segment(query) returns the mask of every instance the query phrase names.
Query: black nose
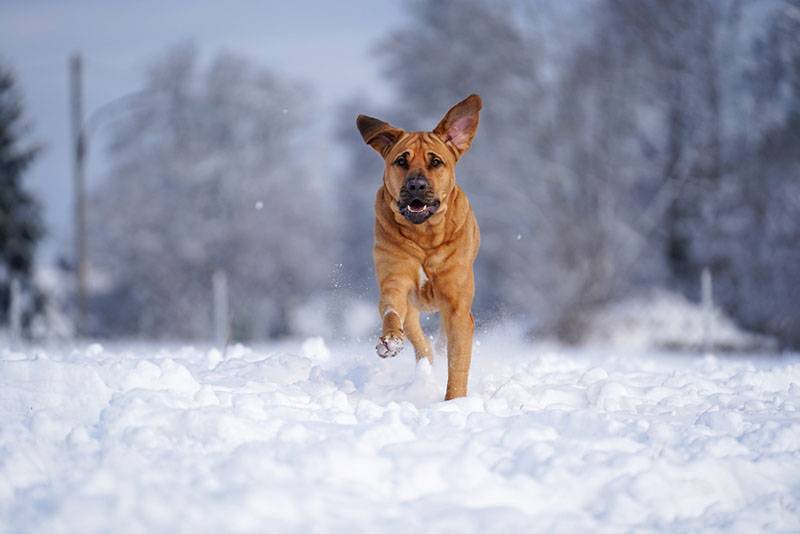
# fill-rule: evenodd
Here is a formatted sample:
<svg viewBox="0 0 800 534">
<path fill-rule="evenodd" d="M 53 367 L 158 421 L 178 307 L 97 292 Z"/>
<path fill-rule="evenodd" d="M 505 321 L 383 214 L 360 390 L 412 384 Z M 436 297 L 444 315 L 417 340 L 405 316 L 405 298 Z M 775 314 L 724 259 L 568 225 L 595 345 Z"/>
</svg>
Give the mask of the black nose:
<svg viewBox="0 0 800 534">
<path fill-rule="evenodd" d="M 405 184 L 405 188 L 411 193 L 424 193 L 428 188 L 429 190 L 430 185 L 426 177 L 422 175 L 417 175 L 407 178 Z"/>
</svg>

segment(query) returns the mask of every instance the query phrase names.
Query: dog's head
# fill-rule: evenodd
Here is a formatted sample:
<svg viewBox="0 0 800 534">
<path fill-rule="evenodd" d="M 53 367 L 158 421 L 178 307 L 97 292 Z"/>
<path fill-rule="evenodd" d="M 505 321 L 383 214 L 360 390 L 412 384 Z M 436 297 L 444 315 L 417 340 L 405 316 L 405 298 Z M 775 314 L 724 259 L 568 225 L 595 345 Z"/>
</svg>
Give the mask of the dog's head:
<svg viewBox="0 0 800 534">
<path fill-rule="evenodd" d="M 377 119 L 363 115 L 358 116 L 357 125 L 363 139 L 383 157 L 385 162 L 384 186 L 395 202 L 397 211 L 414 224 L 422 224 L 436 213 L 446 211 L 446 200 L 455 185 L 455 167 L 458 160 L 469 148 L 477 129 L 482 101 L 478 95 L 471 95 L 451 108 L 432 132 L 407 132 Z"/>
</svg>

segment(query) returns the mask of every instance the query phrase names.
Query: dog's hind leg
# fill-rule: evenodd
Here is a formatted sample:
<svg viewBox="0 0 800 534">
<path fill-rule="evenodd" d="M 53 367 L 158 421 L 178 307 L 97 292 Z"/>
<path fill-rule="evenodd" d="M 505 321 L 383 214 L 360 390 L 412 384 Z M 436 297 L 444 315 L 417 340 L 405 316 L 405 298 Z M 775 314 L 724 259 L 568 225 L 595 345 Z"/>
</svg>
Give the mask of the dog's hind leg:
<svg viewBox="0 0 800 534">
<path fill-rule="evenodd" d="M 406 335 L 414 347 L 417 361 L 426 358 L 432 363 L 433 355 L 430 343 L 423 330 L 420 323 L 420 311 L 413 303 L 409 302 L 404 327 Z"/>
</svg>

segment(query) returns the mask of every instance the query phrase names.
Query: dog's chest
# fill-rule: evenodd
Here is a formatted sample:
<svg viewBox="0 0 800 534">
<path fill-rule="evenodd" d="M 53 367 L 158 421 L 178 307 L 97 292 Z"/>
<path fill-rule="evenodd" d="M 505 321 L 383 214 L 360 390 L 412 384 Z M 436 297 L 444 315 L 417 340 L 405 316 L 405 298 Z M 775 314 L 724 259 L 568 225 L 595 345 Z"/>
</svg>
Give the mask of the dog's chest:
<svg viewBox="0 0 800 534">
<path fill-rule="evenodd" d="M 445 246 L 428 250 L 428 253 L 422 263 L 422 270 L 430 277 L 435 276 L 440 272 L 448 268 L 448 262 L 452 262 L 453 258 L 453 252 L 450 246 Z"/>
<path fill-rule="evenodd" d="M 404 237 L 412 241 L 421 248 L 426 251 L 430 251 L 441 247 L 445 237 L 443 228 L 431 228 L 424 232 L 416 229 L 413 230 L 402 228 L 401 233 Z"/>
</svg>

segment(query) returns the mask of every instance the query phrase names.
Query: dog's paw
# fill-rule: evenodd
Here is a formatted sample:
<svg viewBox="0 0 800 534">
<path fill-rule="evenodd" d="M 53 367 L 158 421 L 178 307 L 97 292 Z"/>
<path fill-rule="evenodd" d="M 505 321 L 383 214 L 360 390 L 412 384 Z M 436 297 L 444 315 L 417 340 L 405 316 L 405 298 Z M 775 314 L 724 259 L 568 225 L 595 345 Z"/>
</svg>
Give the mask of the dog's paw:
<svg viewBox="0 0 800 534">
<path fill-rule="evenodd" d="M 394 357 L 403 349 L 403 341 L 400 337 L 393 335 L 387 335 L 379 338 L 379 342 L 376 347 L 376 352 L 381 358 Z"/>
</svg>

